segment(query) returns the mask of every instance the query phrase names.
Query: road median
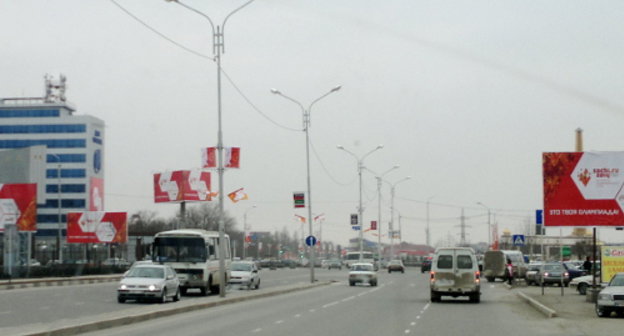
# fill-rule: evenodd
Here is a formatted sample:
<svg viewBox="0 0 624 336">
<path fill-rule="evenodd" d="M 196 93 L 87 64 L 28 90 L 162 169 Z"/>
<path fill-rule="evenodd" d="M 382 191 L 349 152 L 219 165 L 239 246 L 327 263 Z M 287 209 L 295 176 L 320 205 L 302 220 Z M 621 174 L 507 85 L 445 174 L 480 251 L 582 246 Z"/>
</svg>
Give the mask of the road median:
<svg viewBox="0 0 624 336">
<path fill-rule="evenodd" d="M 151 305 L 136 311 L 132 309 L 124 309 L 119 311 L 91 316 L 73 320 L 66 319 L 47 324 L 36 324 L 4 329 L 0 328 L 0 334 L 7 335 L 47 336 L 68 335 L 73 335 L 110 328 L 131 324 L 192 311 L 230 304 L 289 293 L 332 284 L 328 281 L 309 284 L 299 284 L 267 289 L 244 295 L 232 295 L 232 297 L 221 298 L 213 296 L 200 300 L 188 300 L 172 303 Z"/>
</svg>

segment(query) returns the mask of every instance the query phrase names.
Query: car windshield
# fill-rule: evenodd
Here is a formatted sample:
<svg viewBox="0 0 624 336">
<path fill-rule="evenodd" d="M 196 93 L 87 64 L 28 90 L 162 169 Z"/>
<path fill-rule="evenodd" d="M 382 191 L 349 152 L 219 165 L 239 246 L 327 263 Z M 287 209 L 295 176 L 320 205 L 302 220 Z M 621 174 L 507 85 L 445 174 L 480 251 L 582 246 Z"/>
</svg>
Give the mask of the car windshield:
<svg viewBox="0 0 624 336">
<path fill-rule="evenodd" d="M 614 276 L 609 284 L 609 286 L 624 286 L 624 275 L 618 275 Z"/>
<path fill-rule="evenodd" d="M 160 279 L 164 278 L 164 269 L 160 268 L 148 267 L 134 267 L 136 268 L 132 268 L 127 274 L 126 277 L 131 278 L 137 277 L 146 278 L 160 278 Z"/>
<path fill-rule="evenodd" d="M 545 265 L 544 266 L 544 271 L 558 271 L 562 270 L 562 266 L 559 264 L 547 264 Z"/>
<path fill-rule="evenodd" d="M 232 271 L 243 271 L 250 272 L 252 269 L 252 265 L 243 263 L 232 263 L 231 268 Z"/>
<path fill-rule="evenodd" d="M 372 265 L 354 265 L 352 269 L 354 271 L 372 271 L 373 269 Z"/>
</svg>

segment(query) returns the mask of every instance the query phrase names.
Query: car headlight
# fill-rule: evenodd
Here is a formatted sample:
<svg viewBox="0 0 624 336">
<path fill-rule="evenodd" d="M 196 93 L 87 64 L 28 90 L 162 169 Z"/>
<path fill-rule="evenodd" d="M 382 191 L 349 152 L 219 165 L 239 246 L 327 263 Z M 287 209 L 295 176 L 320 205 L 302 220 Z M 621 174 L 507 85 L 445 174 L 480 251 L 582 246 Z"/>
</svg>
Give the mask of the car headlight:
<svg viewBox="0 0 624 336">
<path fill-rule="evenodd" d="M 159 286 L 157 285 L 150 285 L 149 287 L 148 285 L 148 290 L 153 291 L 160 290 Z"/>
<path fill-rule="evenodd" d="M 122 284 L 119 289 L 124 290 L 128 289 L 127 288 L 127 285 L 123 284 Z"/>
<path fill-rule="evenodd" d="M 608 301 L 612 300 L 612 296 L 609 294 L 599 294 L 598 299 L 601 300 L 610 300 Z"/>
</svg>

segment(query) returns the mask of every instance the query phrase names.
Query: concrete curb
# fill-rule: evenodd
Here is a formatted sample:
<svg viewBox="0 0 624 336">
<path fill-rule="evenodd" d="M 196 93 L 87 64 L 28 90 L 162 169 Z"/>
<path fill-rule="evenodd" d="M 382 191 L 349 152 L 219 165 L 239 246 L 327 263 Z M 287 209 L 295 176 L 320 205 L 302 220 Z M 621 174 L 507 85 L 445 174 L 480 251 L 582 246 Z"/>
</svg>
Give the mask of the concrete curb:
<svg viewBox="0 0 624 336">
<path fill-rule="evenodd" d="M 302 285 L 244 296 L 232 298 L 227 298 L 217 301 L 203 302 L 187 305 L 181 305 L 174 307 L 164 307 L 158 310 L 143 312 L 131 315 L 112 317 L 107 318 L 97 321 L 78 323 L 74 325 L 59 327 L 50 329 L 44 328 L 40 331 L 32 331 L 21 334 L 28 336 L 46 336 L 73 335 L 136 323 L 162 317 L 174 315 L 197 310 L 235 303 L 294 292 L 327 285 L 333 283 L 328 281 L 326 282 L 319 282 L 312 284 Z"/>
<path fill-rule="evenodd" d="M 67 285 L 100 283 L 104 282 L 119 281 L 123 275 L 117 273 L 116 275 L 96 276 L 63 277 L 54 278 L 32 279 L 21 279 L 9 281 L 4 281 L 0 282 L 0 290 L 6 290 L 23 288 L 36 287 L 63 286 Z"/>
<path fill-rule="evenodd" d="M 557 312 L 551 308 L 547 307 L 538 301 L 521 292 L 517 292 L 516 294 L 530 305 L 532 306 L 547 317 L 550 318 L 557 317 Z"/>
</svg>

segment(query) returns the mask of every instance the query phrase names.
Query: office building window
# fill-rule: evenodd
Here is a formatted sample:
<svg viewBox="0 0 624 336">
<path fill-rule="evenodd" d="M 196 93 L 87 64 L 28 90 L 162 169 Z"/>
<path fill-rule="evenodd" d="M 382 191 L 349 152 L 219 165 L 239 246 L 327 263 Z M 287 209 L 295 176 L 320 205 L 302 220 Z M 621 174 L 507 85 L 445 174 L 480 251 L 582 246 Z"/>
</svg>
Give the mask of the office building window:
<svg viewBox="0 0 624 336">
<path fill-rule="evenodd" d="M 0 110 L 0 118 L 18 118 L 39 117 L 60 117 L 60 110 L 42 109 L 21 109 L 19 110 Z"/>
<path fill-rule="evenodd" d="M 57 155 L 48 154 L 46 159 L 48 163 L 82 163 L 86 162 L 86 154 L 55 154 Z"/>
<path fill-rule="evenodd" d="M 84 184 L 61 184 L 61 192 L 64 193 L 82 193 L 86 192 L 86 185 Z M 57 193 L 58 191 L 58 185 L 54 184 L 50 184 L 46 185 L 46 192 L 49 193 Z"/>
<path fill-rule="evenodd" d="M 86 124 L 49 124 L 47 125 L 0 125 L 0 134 L 35 134 L 58 133 L 86 133 Z"/>
<path fill-rule="evenodd" d="M 60 170 L 61 174 L 61 178 L 82 178 L 86 177 L 86 170 L 84 169 L 62 169 Z M 46 177 L 49 178 L 58 178 L 57 169 L 47 169 L 46 172 Z"/>
<path fill-rule="evenodd" d="M 20 148 L 29 147 L 37 145 L 44 145 L 50 148 L 86 148 L 86 139 L 49 139 L 47 140 L 0 140 L 0 148 L 4 149 L 7 148 Z"/>
</svg>

